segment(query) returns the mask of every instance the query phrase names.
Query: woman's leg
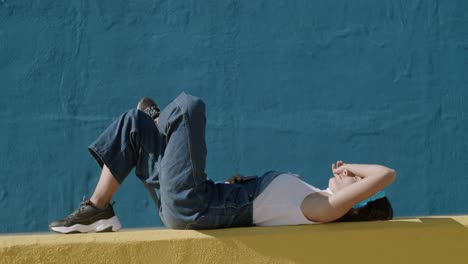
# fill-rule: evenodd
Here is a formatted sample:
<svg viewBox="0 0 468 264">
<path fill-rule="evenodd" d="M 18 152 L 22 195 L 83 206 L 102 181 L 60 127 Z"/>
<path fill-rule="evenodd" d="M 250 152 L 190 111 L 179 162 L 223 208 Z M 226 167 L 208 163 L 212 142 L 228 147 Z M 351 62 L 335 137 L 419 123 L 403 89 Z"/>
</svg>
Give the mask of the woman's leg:
<svg viewBox="0 0 468 264">
<path fill-rule="evenodd" d="M 108 127 L 88 149 L 103 169 L 102 174 L 92 198 L 92 202 L 102 199 L 102 203 L 109 202 L 112 195 L 134 167 L 136 174 L 148 189 L 157 189 L 157 194 L 159 194 L 159 163 L 162 157 L 165 146 L 165 137 L 159 133 L 153 119 L 143 112 L 135 109 L 125 113 Z M 159 208 L 159 195 L 154 197 L 152 196 Z"/>
<path fill-rule="evenodd" d="M 91 200 L 85 200 L 80 204 L 80 208 L 64 219 L 52 222 L 49 226 L 51 230 L 62 233 L 104 231 L 115 231 L 121 228 L 120 223 L 114 212 L 113 207 L 109 202 L 116 190 L 132 169 L 136 166 L 136 173 L 144 182 L 146 186 L 151 185 L 159 187 L 157 166 L 165 146 L 164 138 L 159 132 L 152 118 L 141 111 L 134 109 L 125 113 L 108 127 L 89 148 L 91 152 L 102 168 L 101 177 Z M 152 197 L 157 200 L 156 196 Z"/>
<path fill-rule="evenodd" d="M 111 175 L 120 185 L 132 168 L 136 166 L 136 174 L 143 182 L 160 209 L 161 217 L 165 224 L 174 228 L 185 228 L 186 224 L 195 221 L 199 215 L 205 211 L 209 204 L 212 190 L 207 184 L 205 170 L 206 149 L 205 138 L 205 104 L 198 98 L 182 93 L 160 113 L 157 126 L 151 118 L 141 111 L 133 110 L 126 113 L 109 127 L 89 148 L 91 152 L 100 164 L 109 168 L 109 174 L 103 173 L 106 177 Z M 113 181 L 103 179 L 103 188 L 107 193 L 108 183 Z"/>
<path fill-rule="evenodd" d="M 205 104 L 198 98 L 182 93 L 170 104 L 162 111 L 158 121 L 158 126 L 159 132 L 167 138 L 167 143 L 161 163 L 159 177 L 161 188 L 162 216 L 169 227 L 176 228 L 185 228 L 189 223 L 194 222 L 209 206 L 212 188 L 207 182 L 207 177 L 205 173 L 205 161 L 207 152 L 205 141 L 205 126 L 206 122 L 205 113 Z"/>
<path fill-rule="evenodd" d="M 111 173 L 109 169 L 104 165 L 100 176 L 99 181 L 92 196 L 91 196 L 90 200 L 96 207 L 100 208 L 104 208 L 108 205 L 114 194 L 116 192 L 120 185 Z"/>
</svg>

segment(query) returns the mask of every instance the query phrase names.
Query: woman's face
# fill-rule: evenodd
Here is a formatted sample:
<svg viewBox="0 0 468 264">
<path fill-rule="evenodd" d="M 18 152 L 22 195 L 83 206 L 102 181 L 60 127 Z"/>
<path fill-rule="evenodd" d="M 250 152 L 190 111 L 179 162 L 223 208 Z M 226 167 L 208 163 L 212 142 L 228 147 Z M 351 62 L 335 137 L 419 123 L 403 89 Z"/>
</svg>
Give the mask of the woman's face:
<svg viewBox="0 0 468 264">
<path fill-rule="evenodd" d="M 328 186 L 333 193 L 336 193 L 347 186 L 348 186 L 357 182 L 358 181 L 362 180 L 362 178 L 358 176 L 347 176 L 342 174 L 340 175 L 335 174 L 334 177 L 330 178 Z"/>
</svg>

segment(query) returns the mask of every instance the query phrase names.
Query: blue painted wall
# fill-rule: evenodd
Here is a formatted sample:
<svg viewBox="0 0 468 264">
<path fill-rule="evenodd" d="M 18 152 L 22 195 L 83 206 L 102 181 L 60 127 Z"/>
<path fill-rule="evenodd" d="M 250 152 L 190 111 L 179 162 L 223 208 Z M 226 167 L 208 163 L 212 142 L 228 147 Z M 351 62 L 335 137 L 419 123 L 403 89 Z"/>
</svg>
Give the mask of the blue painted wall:
<svg viewBox="0 0 468 264">
<path fill-rule="evenodd" d="M 91 196 L 100 171 L 86 148 L 110 122 L 126 110 L 135 106 L 139 98 L 146 95 L 156 98 L 160 105 L 166 105 L 182 90 L 204 98 L 207 105 L 208 175 L 215 180 L 223 180 L 235 172 L 258 174 L 272 168 L 297 172 L 318 187 L 324 187 L 330 174 L 329 165 L 338 158 L 348 162 L 383 163 L 397 169 L 400 177 L 387 191 L 398 216 L 468 213 L 468 177 L 465 172 L 468 165 L 468 71 L 468 2 L 462 0 L 444 1 L 341 1 L 330 3 L 323 1 L 127 1 L 19 1 L 1 0 L 0 9 L 0 232 L 46 231 L 48 222 L 67 215 L 77 207 L 83 195 Z M 160 222 L 155 207 L 140 182 L 132 174 L 115 196 L 117 213 L 125 227 L 159 226 Z"/>
</svg>

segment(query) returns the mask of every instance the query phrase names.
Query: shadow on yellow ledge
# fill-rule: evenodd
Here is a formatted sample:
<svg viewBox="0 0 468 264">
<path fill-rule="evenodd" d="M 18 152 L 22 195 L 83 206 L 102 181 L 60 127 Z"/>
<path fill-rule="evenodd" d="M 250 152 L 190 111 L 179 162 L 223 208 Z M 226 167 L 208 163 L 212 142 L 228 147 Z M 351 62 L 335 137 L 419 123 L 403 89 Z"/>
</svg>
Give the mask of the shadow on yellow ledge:
<svg viewBox="0 0 468 264">
<path fill-rule="evenodd" d="M 114 233 L 60 235 L 58 234 L 24 234 L 0 236 L 0 263 L 163 263 L 339 263 L 379 263 L 468 263 L 468 215 L 456 216 L 403 219 L 377 222 L 341 223 L 301 226 L 236 228 L 229 229 L 201 231 L 158 229 L 125 230 Z"/>
</svg>

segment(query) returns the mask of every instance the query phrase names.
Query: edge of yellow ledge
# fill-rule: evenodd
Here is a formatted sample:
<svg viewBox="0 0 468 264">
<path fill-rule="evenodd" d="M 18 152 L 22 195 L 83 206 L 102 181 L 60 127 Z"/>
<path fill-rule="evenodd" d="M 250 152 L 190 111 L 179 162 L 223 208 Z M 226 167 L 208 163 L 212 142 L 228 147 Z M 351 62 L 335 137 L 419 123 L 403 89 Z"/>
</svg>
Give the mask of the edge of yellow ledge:
<svg viewBox="0 0 468 264">
<path fill-rule="evenodd" d="M 325 263 L 336 263 L 340 262 L 355 263 L 455 263 L 468 260 L 468 214 L 454 216 L 438 216 L 411 218 L 404 218 L 388 221 L 345 223 L 335 223 L 319 225 L 235 228 L 214 230 L 205 230 L 137 229 L 126 229 L 113 233 L 61 235 L 52 233 L 14 234 L 0 235 L 0 263 L 221 263 L 310 263 L 318 261 Z"/>
</svg>

